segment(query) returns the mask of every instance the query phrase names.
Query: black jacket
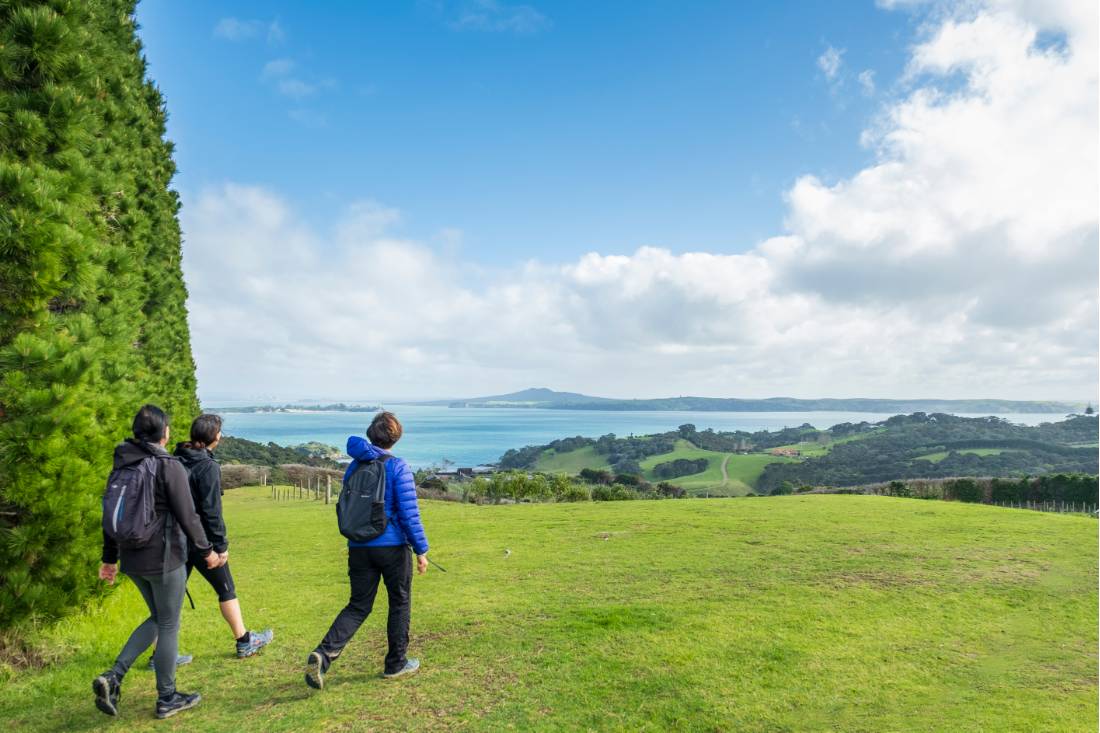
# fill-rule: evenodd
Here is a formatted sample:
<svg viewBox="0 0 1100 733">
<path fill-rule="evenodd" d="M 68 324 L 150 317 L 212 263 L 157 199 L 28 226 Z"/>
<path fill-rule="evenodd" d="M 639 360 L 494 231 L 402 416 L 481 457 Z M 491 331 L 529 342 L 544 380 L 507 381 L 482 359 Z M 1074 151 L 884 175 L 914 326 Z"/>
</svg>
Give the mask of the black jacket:
<svg viewBox="0 0 1100 733">
<path fill-rule="evenodd" d="M 178 443 L 174 455 L 179 458 L 188 472 L 190 489 L 194 504 L 206 535 L 216 552 L 222 553 L 228 550 L 227 530 L 224 523 L 221 498 L 222 494 L 220 466 L 208 449 L 195 449 L 184 443 Z M 190 551 L 195 552 L 195 547 L 189 547 Z"/>
<path fill-rule="evenodd" d="M 195 509 L 188 483 L 187 471 L 179 461 L 170 457 L 161 445 L 129 439 L 116 447 L 114 457 L 114 469 L 138 462 L 152 455 L 163 455 L 166 459 L 157 461 L 158 475 L 154 506 L 156 516 L 167 518 L 170 512 L 174 519 L 170 533 L 170 544 L 167 565 L 165 561 L 165 536 L 163 523 L 151 542 L 143 548 L 133 549 L 121 548 L 104 532 L 102 558 L 103 563 L 118 563 L 125 573 L 139 575 L 160 575 L 174 570 L 184 564 L 186 547 L 184 537 L 203 555 L 209 553 L 211 547 Z"/>
</svg>

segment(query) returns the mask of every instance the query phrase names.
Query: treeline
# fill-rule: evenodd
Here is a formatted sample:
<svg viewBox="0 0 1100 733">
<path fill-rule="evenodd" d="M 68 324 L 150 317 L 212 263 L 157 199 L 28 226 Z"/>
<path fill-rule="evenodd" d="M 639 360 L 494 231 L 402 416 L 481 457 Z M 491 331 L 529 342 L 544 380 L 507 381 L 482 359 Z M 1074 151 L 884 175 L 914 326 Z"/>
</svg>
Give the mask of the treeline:
<svg viewBox="0 0 1100 733">
<path fill-rule="evenodd" d="M 708 458 L 700 458 L 698 459 L 676 459 L 672 461 L 664 462 L 657 464 L 653 469 L 653 475 L 658 478 L 665 479 L 675 478 L 700 473 L 706 470 L 709 464 Z"/>
<path fill-rule="evenodd" d="M 1061 502 L 1088 505 L 1100 502 L 1100 481 L 1096 475 L 1072 474 L 1051 474 L 1037 477 L 1007 478 L 993 477 L 937 479 L 897 480 L 864 486 L 840 489 L 782 486 L 770 493 L 778 495 L 813 491 L 819 493 L 863 493 L 908 498 L 951 500 L 976 503 L 1034 503 Z"/>
<path fill-rule="evenodd" d="M 881 424 L 887 429 L 859 440 L 835 445 L 828 454 L 796 463 L 769 464 L 756 484 L 759 493 L 769 493 L 786 484 L 797 486 L 850 486 L 910 478 L 943 478 L 963 476 L 987 476 L 1004 477 L 1061 473 L 1095 474 L 1098 470 L 1096 447 L 1075 447 L 1066 443 L 1095 443 L 1097 439 L 1097 419 L 1083 416 L 1033 427 L 1013 425 L 998 418 L 963 418 L 947 415 L 916 415 L 896 416 Z M 986 456 L 964 451 L 976 448 L 1004 448 L 1003 452 Z M 943 451 L 948 456 L 937 462 L 922 457 Z"/>
<path fill-rule="evenodd" d="M 497 472 L 489 476 L 481 476 L 456 486 L 451 494 L 471 503 L 612 501 L 652 499 L 683 498 L 686 493 L 680 488 L 663 482 L 655 484 L 645 481 L 634 475 L 615 475 L 605 471 L 592 471 L 584 477 L 573 478 L 563 474 L 530 473 L 514 470 Z M 422 494 L 429 498 L 445 498 L 446 487 L 443 483 L 428 481 L 421 486 Z"/>
<path fill-rule="evenodd" d="M 723 452 L 762 450 L 805 441 L 827 440 L 874 430 L 874 425 L 865 422 L 856 424 L 844 423 L 826 431 L 821 431 L 808 424 L 775 431 L 716 431 L 709 429 L 699 431 L 694 424 L 685 424 L 672 431 L 644 436 L 619 437 L 614 434 L 608 434 L 595 439 L 578 436 L 553 441 L 543 445 L 531 445 L 507 451 L 497 464 L 504 469 L 534 469 L 540 456 L 548 449 L 560 454 L 592 445 L 597 454 L 605 456 L 609 466 L 617 473 L 642 473 L 640 462 L 648 457 L 673 452 L 677 439 L 683 439 L 702 449 Z"/>
<path fill-rule="evenodd" d="M 227 490 L 264 483 L 282 485 L 323 485 L 327 479 L 332 481 L 334 492 L 339 490 L 344 470 L 305 465 L 297 463 L 272 466 L 268 465 L 229 464 L 221 465 L 222 487 Z"/>
<path fill-rule="evenodd" d="M 329 457 L 335 449 L 316 443 L 288 447 L 269 442 L 265 444 L 225 435 L 216 450 L 216 459 L 223 464 L 242 464 L 271 467 L 287 464 L 303 464 L 314 467 L 337 469 L 341 467 L 340 463 Z"/>
</svg>

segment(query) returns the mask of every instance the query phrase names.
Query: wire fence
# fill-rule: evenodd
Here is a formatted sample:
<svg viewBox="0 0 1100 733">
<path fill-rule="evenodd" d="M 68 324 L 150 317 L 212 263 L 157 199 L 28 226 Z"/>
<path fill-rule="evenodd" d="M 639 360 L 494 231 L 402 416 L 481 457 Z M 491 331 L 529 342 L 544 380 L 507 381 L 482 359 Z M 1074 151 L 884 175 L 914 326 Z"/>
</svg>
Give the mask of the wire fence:
<svg viewBox="0 0 1100 733">
<path fill-rule="evenodd" d="M 992 505 L 1005 508 L 1022 509 L 1035 511 L 1086 515 L 1096 518 L 1100 509 L 1100 505 L 1093 503 L 1057 501 L 1036 502 L 1030 501 L 1017 501 L 1013 502 L 999 501 L 987 502 Z"/>
<path fill-rule="evenodd" d="M 331 475 L 314 478 L 308 478 L 304 481 L 299 481 L 289 485 L 277 485 L 273 483 L 270 486 L 270 499 L 277 501 L 303 500 L 322 501 L 327 505 L 339 494 L 340 486 L 339 481 L 334 489 Z"/>
</svg>

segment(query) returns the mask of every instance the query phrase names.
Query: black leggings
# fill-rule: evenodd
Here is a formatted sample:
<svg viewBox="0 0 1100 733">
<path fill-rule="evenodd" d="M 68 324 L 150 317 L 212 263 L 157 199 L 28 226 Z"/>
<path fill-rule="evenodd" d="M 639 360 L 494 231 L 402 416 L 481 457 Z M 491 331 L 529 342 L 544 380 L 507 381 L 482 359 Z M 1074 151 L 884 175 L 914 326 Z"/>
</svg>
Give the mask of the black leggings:
<svg viewBox="0 0 1100 733">
<path fill-rule="evenodd" d="M 187 578 L 189 579 L 192 569 L 196 569 L 206 580 L 217 593 L 219 602 L 226 602 L 237 598 L 234 582 L 227 563 L 215 569 L 208 569 L 205 559 L 199 555 L 189 555 L 186 566 Z"/>
</svg>

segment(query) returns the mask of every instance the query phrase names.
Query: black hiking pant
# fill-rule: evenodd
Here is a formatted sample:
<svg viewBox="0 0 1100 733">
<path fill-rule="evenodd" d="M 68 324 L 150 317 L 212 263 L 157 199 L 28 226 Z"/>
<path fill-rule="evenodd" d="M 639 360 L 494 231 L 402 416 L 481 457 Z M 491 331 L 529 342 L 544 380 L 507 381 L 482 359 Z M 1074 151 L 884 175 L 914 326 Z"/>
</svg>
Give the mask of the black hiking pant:
<svg viewBox="0 0 1100 733">
<path fill-rule="evenodd" d="M 325 670 L 331 661 L 337 658 L 372 610 L 380 579 L 385 584 L 389 603 L 387 627 L 388 651 L 385 660 L 384 673 L 389 674 L 402 670 L 406 663 L 411 605 L 412 560 L 410 549 L 403 545 L 390 547 L 350 547 L 348 560 L 351 596 L 348 603 L 337 616 L 317 649 L 323 656 Z"/>
</svg>

